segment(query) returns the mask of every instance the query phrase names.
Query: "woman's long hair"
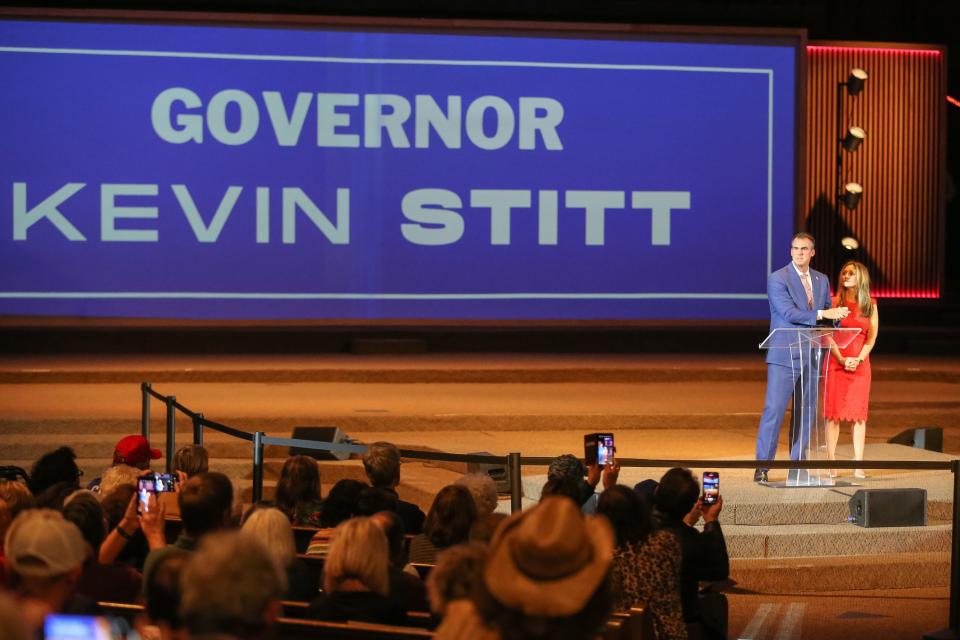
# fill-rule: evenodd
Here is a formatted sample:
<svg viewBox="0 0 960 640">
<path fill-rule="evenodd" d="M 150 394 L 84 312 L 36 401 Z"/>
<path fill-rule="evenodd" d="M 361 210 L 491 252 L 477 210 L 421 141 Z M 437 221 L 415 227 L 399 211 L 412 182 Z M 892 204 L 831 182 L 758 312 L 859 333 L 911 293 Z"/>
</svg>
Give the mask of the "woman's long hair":
<svg viewBox="0 0 960 640">
<path fill-rule="evenodd" d="M 847 298 L 847 291 L 843 284 L 843 273 L 849 266 L 857 273 L 857 283 L 855 293 L 855 299 L 860 311 L 861 316 L 868 317 L 872 316 L 873 306 L 870 291 L 870 277 L 866 266 L 859 262 L 854 260 L 849 260 L 841 268 L 838 276 L 837 291 L 838 302 L 842 304 Z"/>
<path fill-rule="evenodd" d="M 276 489 L 276 505 L 294 522 L 310 515 L 310 503 L 320 502 L 320 475 L 316 460 L 308 456 L 300 455 L 288 458 L 284 464 Z"/>
</svg>

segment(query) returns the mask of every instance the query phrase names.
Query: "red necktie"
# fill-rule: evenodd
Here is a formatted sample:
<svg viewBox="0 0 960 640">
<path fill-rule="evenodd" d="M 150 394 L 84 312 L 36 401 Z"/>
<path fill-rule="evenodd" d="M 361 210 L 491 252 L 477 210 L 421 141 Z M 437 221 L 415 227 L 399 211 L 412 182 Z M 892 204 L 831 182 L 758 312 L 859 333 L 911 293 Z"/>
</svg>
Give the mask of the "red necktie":
<svg viewBox="0 0 960 640">
<path fill-rule="evenodd" d="M 808 305 L 808 309 L 813 309 L 813 294 L 809 273 L 801 274 L 801 280 L 803 284 L 806 294 Z"/>
</svg>

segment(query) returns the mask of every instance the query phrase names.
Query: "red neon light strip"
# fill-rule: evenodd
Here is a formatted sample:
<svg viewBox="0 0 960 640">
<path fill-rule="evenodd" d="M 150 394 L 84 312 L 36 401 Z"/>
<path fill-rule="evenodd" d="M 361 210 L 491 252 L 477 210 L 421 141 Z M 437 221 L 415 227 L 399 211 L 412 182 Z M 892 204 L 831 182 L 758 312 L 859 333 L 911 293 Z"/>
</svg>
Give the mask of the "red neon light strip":
<svg viewBox="0 0 960 640">
<path fill-rule="evenodd" d="M 947 95 L 946 98 L 948 102 L 949 103 L 957 107 L 960 107 L 960 100 L 956 99 L 951 96 Z"/>
<path fill-rule="evenodd" d="M 900 290 L 896 289 L 881 289 L 873 292 L 874 297 L 879 298 L 911 298 L 916 299 L 920 298 L 929 299 L 936 299 L 940 298 L 940 293 L 939 289 L 922 290 L 920 289 L 913 290 L 909 289 Z"/>
<path fill-rule="evenodd" d="M 921 49 L 906 49 L 871 47 L 845 47 L 835 46 L 807 45 L 807 52 L 824 53 L 875 53 L 895 55 L 922 55 L 939 56 L 943 53 L 939 50 Z"/>
</svg>

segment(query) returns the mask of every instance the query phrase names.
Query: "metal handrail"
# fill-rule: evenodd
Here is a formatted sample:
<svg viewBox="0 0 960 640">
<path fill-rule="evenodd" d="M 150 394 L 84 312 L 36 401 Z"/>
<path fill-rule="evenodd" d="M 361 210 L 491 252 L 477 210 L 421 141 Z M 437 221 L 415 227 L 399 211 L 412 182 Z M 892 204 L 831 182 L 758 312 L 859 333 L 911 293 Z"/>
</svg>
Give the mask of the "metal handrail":
<svg viewBox="0 0 960 640">
<path fill-rule="evenodd" d="M 623 467 L 663 468 L 684 467 L 702 468 L 835 469 L 871 469 L 946 470 L 952 472 L 954 483 L 952 511 L 950 605 L 948 628 L 955 638 L 960 636 L 960 460 L 940 461 L 918 461 L 896 460 L 889 461 L 791 460 L 728 460 L 619 458 L 618 463 Z M 248 432 L 206 419 L 202 413 L 195 412 L 178 402 L 175 396 L 166 396 L 154 390 L 150 382 L 142 382 L 141 387 L 142 396 L 141 425 L 142 435 L 149 440 L 150 430 L 150 397 L 154 398 L 166 404 L 167 454 L 167 472 L 172 471 L 176 433 L 175 420 L 176 411 L 180 411 L 192 420 L 194 444 L 202 445 L 204 427 L 253 443 L 253 502 L 262 500 L 263 481 L 264 447 L 270 445 L 355 454 L 363 454 L 367 449 L 365 445 L 319 442 L 309 440 L 268 436 L 262 431 Z M 400 449 L 401 456 L 409 459 L 505 465 L 510 479 L 511 509 L 514 513 L 522 508 L 521 466 L 548 466 L 556 458 L 539 456 L 524 457 L 517 451 L 504 456 L 477 454 L 466 454 Z"/>
</svg>

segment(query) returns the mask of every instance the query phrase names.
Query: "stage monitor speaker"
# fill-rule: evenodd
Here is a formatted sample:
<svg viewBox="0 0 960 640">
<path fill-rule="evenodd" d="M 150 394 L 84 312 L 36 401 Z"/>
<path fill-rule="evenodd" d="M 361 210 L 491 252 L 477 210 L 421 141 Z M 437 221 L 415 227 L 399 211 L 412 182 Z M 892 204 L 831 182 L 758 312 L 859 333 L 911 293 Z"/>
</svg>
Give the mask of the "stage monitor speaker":
<svg viewBox="0 0 960 640">
<path fill-rule="evenodd" d="M 468 462 L 467 467 L 467 473 L 480 473 L 489 475 L 495 481 L 498 493 L 503 494 L 511 493 L 510 478 L 505 464 L 482 463 Z M 468 455 L 494 455 L 488 452 L 474 452 Z"/>
<path fill-rule="evenodd" d="M 325 442 L 333 444 L 350 444 L 351 440 L 342 431 L 338 426 L 295 426 L 291 435 L 293 439 L 309 440 L 317 442 Z M 346 460 L 350 458 L 350 452 L 330 451 L 291 447 L 288 455 L 306 455 L 319 460 Z"/>
<path fill-rule="evenodd" d="M 857 525 L 864 527 L 888 527 L 925 526 L 927 522 L 927 493 L 925 489 L 909 488 L 905 489 L 865 489 L 857 490 L 849 501 L 850 521 Z"/>
<path fill-rule="evenodd" d="M 896 444 L 901 444 L 936 452 L 943 452 L 943 428 L 932 426 L 906 430 L 889 439 L 887 443 Z"/>
</svg>

